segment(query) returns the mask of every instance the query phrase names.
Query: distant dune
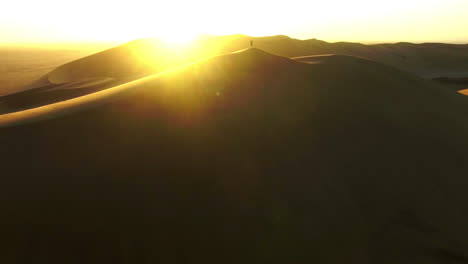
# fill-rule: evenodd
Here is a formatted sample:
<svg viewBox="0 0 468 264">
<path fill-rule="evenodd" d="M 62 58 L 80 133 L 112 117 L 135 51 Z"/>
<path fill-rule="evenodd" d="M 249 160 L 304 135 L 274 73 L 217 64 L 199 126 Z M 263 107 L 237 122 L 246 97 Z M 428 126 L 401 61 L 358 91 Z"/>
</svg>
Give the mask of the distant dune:
<svg viewBox="0 0 468 264">
<path fill-rule="evenodd" d="M 254 48 L 210 58 L 75 98 L 26 110 L 0 115 L 0 158 L 2 162 L 2 176 L 0 184 L 0 207 L 3 213 L 0 223 L 0 263 L 378 263 L 460 263 L 468 261 L 466 166 L 468 162 L 468 101 L 463 95 L 415 75 L 381 63 L 353 56 L 335 55 L 291 59 Z M 88 58 L 77 64 L 69 64 L 52 72 L 67 82 L 103 73 L 100 77 L 119 78 L 131 64 L 116 65 L 114 70 L 84 67 Z"/>
<path fill-rule="evenodd" d="M 468 77 L 468 45 L 458 45 L 433 43 L 419 44 L 404 43 L 368 45 L 342 42 L 336 43 L 330 43 L 314 39 L 306 40 L 293 39 L 286 36 L 254 37 L 243 35 L 230 35 L 228 36 L 204 36 L 195 41 L 190 47 L 185 49 L 176 45 L 171 45 L 158 39 L 140 39 L 88 56 L 64 64 L 50 71 L 52 63 L 41 69 L 37 69 L 31 64 L 34 73 L 29 76 L 23 71 L 10 75 L 6 75 L 3 90 L 4 94 L 10 94 L 7 98 L 0 98 L 0 113 L 26 109 L 77 97 L 122 84 L 171 69 L 209 57 L 233 52 L 244 48 L 253 40 L 255 46 L 273 54 L 289 57 L 303 57 L 328 54 L 348 56 L 365 58 L 382 63 L 410 72 L 427 79 L 435 79 L 437 83 L 453 90 L 462 90 L 468 88 L 467 84 L 461 84 L 457 81 Z M 13 94 L 15 90 L 23 93 Z"/>
<path fill-rule="evenodd" d="M 95 49 L 67 50 L 49 50 L 29 48 L 8 48 L 4 47 L 0 49 L 0 56 L 1 60 L 0 67 L 0 96 L 33 88 L 48 84 L 47 80 L 43 80 L 43 76 L 62 64 L 69 62 L 94 53 Z"/>
<path fill-rule="evenodd" d="M 366 45 L 346 42 L 330 43 L 314 39 L 306 40 L 293 39 L 286 36 L 254 37 L 243 35 L 231 35 L 229 36 L 216 36 L 202 38 L 195 42 L 191 51 L 194 55 L 185 57 L 179 62 L 174 54 L 168 57 L 163 54 L 174 53 L 170 46 L 156 39 L 144 39 L 133 41 L 115 48 L 63 66 L 52 72 L 49 77 L 53 82 L 55 78 L 59 80 L 65 75 L 72 79 L 76 77 L 99 77 L 103 76 L 112 77 L 119 77 L 142 73 L 141 67 L 149 71 L 157 72 L 170 68 L 179 63 L 185 63 L 191 60 L 203 59 L 209 55 L 217 55 L 236 51 L 247 47 L 251 39 L 256 47 L 271 53 L 287 57 L 292 57 L 327 54 L 349 55 L 366 58 L 393 66 L 416 74 L 422 77 L 432 78 L 441 77 L 466 77 L 468 73 L 468 45 L 441 44 L 437 43 L 414 44 L 406 43 Z M 156 61 L 142 62 L 141 53 L 146 58 L 155 58 Z M 109 62 L 118 62 L 117 66 Z M 154 67 L 148 69 L 148 64 Z"/>
</svg>

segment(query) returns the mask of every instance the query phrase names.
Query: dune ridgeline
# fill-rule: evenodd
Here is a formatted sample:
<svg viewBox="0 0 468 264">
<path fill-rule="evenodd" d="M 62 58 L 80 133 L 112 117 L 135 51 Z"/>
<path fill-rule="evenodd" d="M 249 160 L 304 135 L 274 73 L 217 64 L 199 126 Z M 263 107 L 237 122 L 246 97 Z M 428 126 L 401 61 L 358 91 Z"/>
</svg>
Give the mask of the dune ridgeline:
<svg viewBox="0 0 468 264">
<path fill-rule="evenodd" d="M 210 57 L 234 52 L 245 48 L 250 41 L 254 40 L 254 46 L 267 52 L 277 55 L 291 58 L 314 55 L 332 54 L 359 57 L 382 63 L 414 74 L 427 79 L 433 79 L 440 85 L 453 90 L 461 90 L 468 89 L 467 75 L 468 59 L 468 45 L 461 45 L 434 43 L 417 44 L 407 43 L 365 45 L 358 43 L 350 43 L 344 42 L 330 43 L 316 39 L 302 40 L 293 39 L 286 36 L 254 37 L 243 35 L 213 36 L 208 35 L 200 37 L 188 46 L 167 43 L 159 39 L 139 39 L 65 64 L 52 70 L 34 83 L 20 89 L 5 96 L 0 97 L 0 113 L 22 110 L 47 104 L 58 102 L 109 88 Z"/>
<path fill-rule="evenodd" d="M 4 99 L 4 114 L 0 116 L 1 200 L 0 263 L 468 263 L 468 205 L 466 169 L 468 162 L 468 98 L 453 90 L 447 89 L 408 70 L 397 69 L 388 61 L 371 60 L 343 54 L 312 56 L 292 50 L 282 53 L 281 48 L 272 43 L 269 49 L 252 48 L 203 59 L 195 56 L 147 64 L 152 60 L 130 60 L 124 45 L 62 66 L 49 73 L 50 87 Z M 320 52 L 327 54 L 331 46 L 348 47 L 311 40 Z M 360 48 L 366 51 L 389 48 L 377 45 Z M 235 40 L 226 42 L 226 50 L 239 44 Z M 411 47 L 424 50 L 425 45 L 396 44 Z M 270 45 L 267 37 L 255 45 Z M 70 95 L 70 90 L 91 90 Z M 415 71 L 430 70 L 430 65 Z M 280 41 L 295 41 L 281 37 Z"/>
</svg>

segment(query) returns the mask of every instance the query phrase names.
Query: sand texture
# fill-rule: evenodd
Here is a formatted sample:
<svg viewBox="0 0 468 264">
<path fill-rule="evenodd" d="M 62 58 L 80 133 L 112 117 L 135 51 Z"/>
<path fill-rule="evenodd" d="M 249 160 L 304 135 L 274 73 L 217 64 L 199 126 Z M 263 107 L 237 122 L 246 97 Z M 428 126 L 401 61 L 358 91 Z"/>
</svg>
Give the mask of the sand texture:
<svg viewBox="0 0 468 264">
<path fill-rule="evenodd" d="M 0 115 L 0 158 L 1 162 L 0 203 L 3 212 L 0 222 L 0 263 L 440 263 L 463 263 L 468 261 L 468 206 L 466 168 L 468 161 L 468 98 L 416 75 L 376 61 L 347 55 L 329 55 L 291 59 L 254 48 L 209 58 L 177 68 L 120 83 L 80 96 L 28 108 L 24 98 L 38 98 L 24 94 L 21 108 Z M 57 86 L 80 80 L 73 79 L 93 78 L 99 67 L 90 69 L 71 63 L 52 73 Z M 75 83 L 50 92 L 85 89 L 121 78 L 127 66 L 119 65 L 99 77 L 108 79 L 87 79 L 90 83 Z"/>
</svg>

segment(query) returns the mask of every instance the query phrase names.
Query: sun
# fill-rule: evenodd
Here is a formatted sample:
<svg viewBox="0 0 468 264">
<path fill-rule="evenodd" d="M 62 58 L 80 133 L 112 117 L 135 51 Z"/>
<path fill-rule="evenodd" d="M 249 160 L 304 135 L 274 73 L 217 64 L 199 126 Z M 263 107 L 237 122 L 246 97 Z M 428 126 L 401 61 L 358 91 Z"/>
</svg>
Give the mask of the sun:
<svg viewBox="0 0 468 264">
<path fill-rule="evenodd" d="M 188 45 L 194 41 L 201 34 L 194 32 L 184 32 L 175 30 L 171 32 L 163 32 L 165 33 L 159 35 L 160 39 L 169 44 L 176 45 Z"/>
</svg>

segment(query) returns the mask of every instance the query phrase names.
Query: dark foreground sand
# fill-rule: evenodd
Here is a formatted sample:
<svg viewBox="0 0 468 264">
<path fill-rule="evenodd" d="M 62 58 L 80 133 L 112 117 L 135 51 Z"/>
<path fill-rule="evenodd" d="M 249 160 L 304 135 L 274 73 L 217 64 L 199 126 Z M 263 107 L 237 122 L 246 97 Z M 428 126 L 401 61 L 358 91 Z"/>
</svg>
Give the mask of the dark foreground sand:
<svg viewBox="0 0 468 264">
<path fill-rule="evenodd" d="M 466 97 L 405 72 L 368 60 L 346 56 L 323 56 L 312 64 L 273 55 L 257 49 L 248 50 L 212 58 L 181 68 L 59 103 L 0 116 L 0 159 L 2 163 L 0 185 L 0 263 L 451 263 L 468 262 L 468 206 L 466 167 L 468 160 L 468 101 Z"/>
</svg>

